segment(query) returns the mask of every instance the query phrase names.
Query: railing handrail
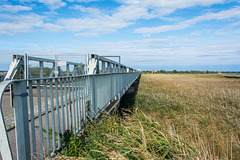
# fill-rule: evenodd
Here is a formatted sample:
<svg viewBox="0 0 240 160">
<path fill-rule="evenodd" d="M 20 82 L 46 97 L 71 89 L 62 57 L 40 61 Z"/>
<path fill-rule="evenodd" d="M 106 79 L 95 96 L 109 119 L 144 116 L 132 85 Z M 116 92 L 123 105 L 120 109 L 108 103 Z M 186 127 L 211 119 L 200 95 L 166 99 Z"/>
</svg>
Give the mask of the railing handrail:
<svg viewBox="0 0 240 160">
<path fill-rule="evenodd" d="M 16 82 L 31 81 L 29 80 L 33 81 L 42 80 L 58 79 L 71 78 L 80 77 L 95 76 L 109 75 L 114 74 L 131 74 L 127 72 L 123 72 L 121 73 L 109 73 L 93 74 L 81 75 L 67 76 L 51 77 L 37 78 L 21 79 L 6 80 L 1 82 L 0 83 L 0 89 L 2 84 L 2 83 L 6 81 L 7 82 L 9 82 L 8 85 L 12 83 Z M 5 87 L 5 84 L 4 85 Z"/>
<path fill-rule="evenodd" d="M 51 63 L 55 63 L 55 60 L 51 59 L 36 57 L 32 56 L 28 56 L 28 60 L 35 61 L 42 61 Z M 81 63 L 73 62 L 65 61 L 68 63 L 66 64 L 74 65 L 85 66 L 85 65 Z M 24 55 L 12 55 L 16 58 L 19 59 L 24 58 Z"/>
<path fill-rule="evenodd" d="M 12 83 L 13 83 L 14 80 L 7 80 L 9 81 L 4 81 L 0 83 L 0 136 L 1 134 L 0 139 L 0 152 L 2 156 L 3 159 L 8 159 L 10 156 L 12 159 L 12 154 L 9 140 L 8 136 L 5 122 L 3 114 L 2 105 L 2 98 L 7 87 Z"/>
</svg>

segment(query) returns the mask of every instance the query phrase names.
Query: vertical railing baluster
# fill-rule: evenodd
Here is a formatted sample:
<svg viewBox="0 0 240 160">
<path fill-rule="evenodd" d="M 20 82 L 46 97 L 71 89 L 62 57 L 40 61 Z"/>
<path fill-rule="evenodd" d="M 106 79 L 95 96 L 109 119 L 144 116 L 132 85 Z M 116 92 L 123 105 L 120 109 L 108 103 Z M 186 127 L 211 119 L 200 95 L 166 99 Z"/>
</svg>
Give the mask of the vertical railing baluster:
<svg viewBox="0 0 240 160">
<path fill-rule="evenodd" d="M 68 131 L 69 127 L 69 120 L 68 107 L 67 92 L 67 79 L 68 78 L 64 79 L 64 85 L 65 99 L 65 109 L 66 113 L 65 111 L 66 117 L 65 115 L 66 119 L 66 128 Z"/>
<path fill-rule="evenodd" d="M 70 125 L 70 129 L 72 132 L 73 128 L 72 123 L 73 125 L 72 118 L 72 108 L 71 95 L 71 86 L 70 82 L 71 84 L 71 80 L 69 77 L 68 82 L 68 86 L 69 100 L 69 111 Z"/>
<path fill-rule="evenodd" d="M 61 134 L 60 127 L 60 119 L 59 108 L 59 104 L 58 89 L 58 79 L 55 79 L 55 94 L 56 98 L 55 96 L 56 101 L 56 105 L 57 115 L 57 132 L 58 136 L 57 134 L 58 138 L 58 148 L 62 147 L 61 146 L 61 141 L 60 132 Z"/>
<path fill-rule="evenodd" d="M 94 113 L 93 115 L 96 116 L 96 115 L 98 111 L 97 110 L 97 104 L 96 103 L 97 97 L 95 97 L 96 93 L 95 90 L 96 86 L 95 88 L 95 80 L 93 75 L 92 77 L 92 81 L 91 90 L 92 104 L 92 109 Z"/>
<path fill-rule="evenodd" d="M 76 105 L 76 129 L 78 133 L 79 128 L 78 124 L 79 126 L 78 119 L 79 119 L 78 114 L 78 95 L 77 97 L 78 93 L 77 95 L 78 89 L 77 83 L 78 79 L 76 76 L 75 81 L 75 97 L 76 101 L 75 99 Z"/>
<path fill-rule="evenodd" d="M 82 76 L 80 82 L 81 82 L 80 86 L 81 84 L 81 124 L 83 127 L 84 123 L 84 117 L 83 113 L 84 115 L 83 108 L 83 78 Z"/>
<path fill-rule="evenodd" d="M 86 83 L 86 76 L 84 76 L 84 109 L 83 107 L 84 113 L 84 123 L 86 123 L 86 86 L 87 88 Z"/>
<path fill-rule="evenodd" d="M 89 118 L 89 109 L 90 105 L 89 107 L 90 103 L 90 100 L 88 98 L 88 77 L 87 75 L 85 81 L 86 79 L 86 96 L 87 110 L 87 114 L 86 112 L 87 116 L 86 114 L 87 118 Z"/>
<path fill-rule="evenodd" d="M 90 108 L 90 113 L 89 118 L 92 118 L 93 114 L 94 115 L 92 106 L 93 102 L 93 101 L 92 97 L 93 99 L 92 94 L 92 79 L 94 76 L 94 75 L 90 77 L 88 77 L 88 88 L 89 86 L 88 91 L 88 97 L 90 101 L 90 106 L 89 110 Z"/>
<path fill-rule="evenodd" d="M 35 126 L 34 111 L 33 95 L 32 85 L 32 81 L 29 81 L 29 97 L 30 111 L 31 127 L 31 134 L 32 150 L 32 159 L 36 158 L 36 141 L 35 130 Z"/>
<path fill-rule="evenodd" d="M 41 159 L 44 159 L 43 144 L 43 132 L 42 121 L 42 117 L 41 102 L 40 82 L 38 79 L 37 84 L 37 89 L 38 105 L 38 113 L 39 127 L 40 143 Z"/>
<path fill-rule="evenodd" d="M 51 108 L 52 123 L 52 131 L 53 145 L 53 151 L 57 150 L 56 149 L 56 144 L 55 129 L 55 122 L 54 107 L 54 102 L 53 97 L 54 99 L 53 94 L 53 86 L 52 79 L 50 79 L 50 94 Z"/>
<path fill-rule="evenodd" d="M 92 104 L 90 97 L 90 92 L 89 94 L 90 90 L 90 78 L 88 75 L 86 80 L 87 84 L 86 90 L 87 89 L 86 95 L 87 99 L 88 111 L 88 118 L 92 117 L 91 116 L 91 102 Z"/>
<path fill-rule="evenodd" d="M 73 113 L 73 118 L 74 130 L 73 130 L 75 134 L 76 132 L 76 122 L 75 109 L 75 104 L 74 91 L 75 87 L 74 86 L 74 78 L 72 78 L 72 99 Z"/>
<path fill-rule="evenodd" d="M 47 87 L 46 80 L 43 81 L 44 87 L 44 95 L 45 109 L 46 126 L 47 141 L 47 154 L 49 154 L 50 148 L 50 141 L 49 126 L 49 120 L 48 105 L 48 100 Z"/>
<path fill-rule="evenodd" d="M 65 116 L 64 111 L 64 107 L 63 92 L 63 80 L 61 77 L 60 82 L 60 90 L 61 94 L 60 92 L 61 102 L 61 106 L 62 120 L 62 135 L 65 131 L 65 119 L 64 114 Z"/>
<path fill-rule="evenodd" d="M 79 77 L 78 80 L 78 99 L 79 105 L 78 103 L 79 109 L 79 113 L 78 111 L 79 115 L 79 131 L 81 128 L 81 101 L 80 90 L 81 90 L 80 86 L 81 88 L 80 83 L 81 77 Z"/>
<path fill-rule="evenodd" d="M 87 107 L 87 111 L 86 115 L 87 113 L 87 118 L 90 118 L 88 117 L 89 115 L 89 109 L 90 105 L 89 107 L 90 103 L 90 102 L 88 98 L 88 77 L 87 75 L 85 81 L 86 79 L 86 99 Z"/>
</svg>

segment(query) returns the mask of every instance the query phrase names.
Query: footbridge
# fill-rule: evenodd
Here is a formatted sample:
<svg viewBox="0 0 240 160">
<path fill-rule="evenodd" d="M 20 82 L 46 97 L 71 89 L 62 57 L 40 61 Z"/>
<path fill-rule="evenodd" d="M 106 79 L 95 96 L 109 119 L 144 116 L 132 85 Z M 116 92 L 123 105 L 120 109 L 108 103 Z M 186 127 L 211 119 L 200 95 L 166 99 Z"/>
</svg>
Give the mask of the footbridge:
<svg viewBox="0 0 240 160">
<path fill-rule="evenodd" d="M 121 63 L 120 56 L 113 56 L 114 59 L 118 59 L 118 61 L 114 61 L 107 56 L 101 56 L 94 54 L 89 55 L 83 55 L 85 62 L 79 63 L 67 61 L 59 61 L 57 54 L 54 59 L 41 58 L 27 55 L 15 55 L 3 82 L 0 83 L 0 159 L 8 160 L 15 159 L 21 160 L 36 159 L 43 159 L 54 156 L 54 152 L 62 146 L 60 134 L 62 134 L 67 130 L 71 130 L 76 134 L 80 132 L 88 122 L 95 118 L 100 113 L 102 109 L 109 105 L 110 103 L 119 101 L 121 98 L 140 75 L 141 73 L 134 69 L 126 66 Z M 14 111 L 14 127 L 10 130 L 7 129 L 3 109 L 4 108 L 3 101 L 7 89 L 9 90 L 10 104 Z M 28 65 L 30 60 L 38 63 L 38 77 L 33 77 Z M 44 75 L 45 63 L 50 63 L 52 67 L 49 75 Z M 60 68 L 65 65 L 65 71 Z"/>
</svg>

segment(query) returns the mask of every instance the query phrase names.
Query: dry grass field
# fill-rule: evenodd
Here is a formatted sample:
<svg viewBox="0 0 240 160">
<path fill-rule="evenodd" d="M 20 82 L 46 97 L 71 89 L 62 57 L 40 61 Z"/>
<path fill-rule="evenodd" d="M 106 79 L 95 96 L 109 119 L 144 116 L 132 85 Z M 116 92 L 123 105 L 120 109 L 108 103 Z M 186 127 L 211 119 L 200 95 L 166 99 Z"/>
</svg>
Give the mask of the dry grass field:
<svg viewBox="0 0 240 160">
<path fill-rule="evenodd" d="M 199 159 L 240 159 L 240 79 L 227 78 L 215 75 L 203 75 L 169 74 L 143 74 L 140 83 L 135 102 L 137 103 L 135 105 L 146 114 L 157 119 L 158 122 L 171 132 L 175 132 L 186 140 L 192 146 L 196 146 L 200 150 Z"/>
</svg>

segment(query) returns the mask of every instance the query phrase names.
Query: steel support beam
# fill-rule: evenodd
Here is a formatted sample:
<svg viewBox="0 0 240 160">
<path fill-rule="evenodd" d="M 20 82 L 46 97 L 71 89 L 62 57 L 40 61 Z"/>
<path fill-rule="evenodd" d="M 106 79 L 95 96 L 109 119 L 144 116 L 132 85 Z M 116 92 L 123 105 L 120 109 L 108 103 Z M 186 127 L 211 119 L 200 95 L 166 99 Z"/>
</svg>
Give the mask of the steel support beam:
<svg viewBox="0 0 240 160">
<path fill-rule="evenodd" d="M 17 159 L 20 160 L 24 160 L 31 159 L 30 145 L 29 129 L 28 114 L 28 106 L 27 99 L 26 82 L 22 81 L 23 82 L 17 82 L 13 83 L 13 101 L 15 109 L 15 121 L 16 141 L 17 155 Z"/>
</svg>

